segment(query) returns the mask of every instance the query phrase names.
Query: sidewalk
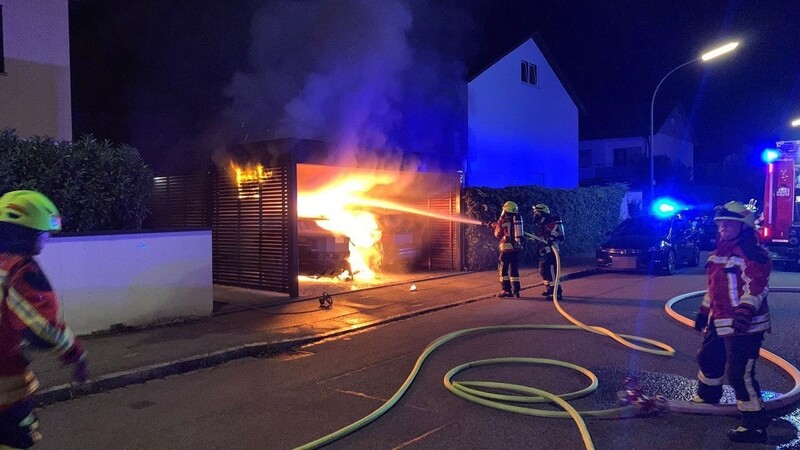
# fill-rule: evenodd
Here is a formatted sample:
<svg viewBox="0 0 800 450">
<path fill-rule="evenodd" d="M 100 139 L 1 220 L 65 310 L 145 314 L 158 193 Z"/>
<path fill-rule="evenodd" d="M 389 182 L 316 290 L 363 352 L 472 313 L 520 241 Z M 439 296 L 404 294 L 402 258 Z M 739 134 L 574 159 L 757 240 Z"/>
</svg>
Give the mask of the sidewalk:
<svg viewBox="0 0 800 450">
<path fill-rule="evenodd" d="M 330 308 L 321 308 L 318 293 L 325 285 L 301 291 L 301 295 L 312 294 L 298 299 L 271 297 L 244 290 L 215 289 L 215 311 L 212 316 L 194 321 L 131 331 L 83 337 L 89 356 L 91 379 L 83 385 L 71 385 L 71 367 L 62 367 L 56 358 L 42 355 L 36 356 L 32 367 L 42 385 L 35 399 L 41 405 L 217 365 L 234 359 L 279 353 L 297 346 L 434 311 L 491 298 L 499 291 L 496 271 L 422 274 L 422 278 L 406 279 L 394 284 L 365 289 L 330 293 L 333 302 Z M 540 299 L 540 276 L 535 268 L 522 268 L 523 297 Z M 594 272 L 594 265 L 583 260 L 565 264 L 562 280 L 588 275 Z"/>
</svg>

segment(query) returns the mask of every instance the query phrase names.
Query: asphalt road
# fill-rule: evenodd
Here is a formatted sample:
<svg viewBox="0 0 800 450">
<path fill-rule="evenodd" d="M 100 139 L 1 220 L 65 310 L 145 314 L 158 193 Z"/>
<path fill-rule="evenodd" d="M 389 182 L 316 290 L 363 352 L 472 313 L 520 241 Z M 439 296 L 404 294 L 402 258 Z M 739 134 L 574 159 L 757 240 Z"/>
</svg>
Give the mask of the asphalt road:
<svg viewBox="0 0 800 450">
<path fill-rule="evenodd" d="M 39 410 L 45 439 L 38 449 L 285 449 L 304 444 L 358 420 L 384 403 L 402 384 L 422 350 L 437 337 L 464 328 L 510 324 L 568 324 L 550 304 L 539 297 L 515 299 L 491 299 L 404 320 L 268 358 L 239 360 L 217 367 L 54 404 Z M 673 277 L 651 277 L 635 274 L 608 273 L 566 282 L 563 308 L 585 323 L 663 341 L 678 350 L 672 358 L 633 352 L 610 339 L 582 331 L 528 330 L 477 334 L 459 338 L 434 352 L 401 402 L 370 425 L 326 447 L 334 449 L 398 449 L 509 448 L 576 449 L 584 447 L 576 426 L 569 419 L 552 419 L 513 414 L 470 403 L 444 389 L 441 378 L 451 368 L 472 360 L 508 356 L 528 356 L 565 360 L 594 370 L 600 379 L 598 392 L 572 403 L 578 410 L 613 407 L 620 382 L 628 374 L 635 374 L 647 383 L 646 390 L 672 398 L 689 399 L 697 369 L 694 359 L 701 335 L 669 318 L 663 310 L 664 302 L 675 295 L 704 288 L 703 269 L 683 269 Z M 772 422 L 769 446 L 730 444 L 723 433 L 737 424 L 736 418 L 671 414 L 622 420 L 586 420 L 597 449 L 657 449 L 796 448 L 800 411 Z M 561 393 L 583 388 L 587 378 L 568 369 L 537 366 L 503 365 L 471 369 L 459 375 L 459 379 L 507 381 Z M 767 339 L 765 346 L 795 364 L 800 364 L 796 325 L 800 316 L 800 305 L 791 293 L 770 295 L 776 330 Z M 792 384 L 780 371 L 763 361 L 758 367 L 762 389 L 785 393 Z M 800 274 L 774 273 L 771 285 L 800 286 Z M 690 312 L 697 304 L 680 305 Z"/>
</svg>

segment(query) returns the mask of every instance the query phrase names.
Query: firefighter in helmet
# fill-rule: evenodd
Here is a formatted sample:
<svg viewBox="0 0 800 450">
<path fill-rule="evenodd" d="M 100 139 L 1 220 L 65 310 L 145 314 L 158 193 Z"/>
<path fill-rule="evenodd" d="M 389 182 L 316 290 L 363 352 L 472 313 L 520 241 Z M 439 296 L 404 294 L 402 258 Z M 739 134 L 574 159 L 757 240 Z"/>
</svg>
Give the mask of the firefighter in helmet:
<svg viewBox="0 0 800 450">
<path fill-rule="evenodd" d="M 564 241 L 564 228 L 561 219 L 556 215 L 551 214 L 549 207 L 543 203 L 539 203 L 533 207 L 534 219 L 534 238 L 539 256 L 539 270 L 546 290 L 541 294 L 546 297 L 552 297 L 554 290 L 554 285 L 556 273 L 556 262 L 552 247 L 558 248 L 558 243 Z M 562 298 L 562 288 L 559 283 L 557 295 L 558 299 Z"/>
<path fill-rule="evenodd" d="M 498 269 L 502 290 L 497 297 L 519 297 L 521 287 L 519 269 L 523 243 L 523 220 L 516 203 L 512 201 L 508 201 L 503 204 L 501 216 L 494 224 L 494 235 L 500 239 L 499 246 L 500 251 Z"/>
<path fill-rule="evenodd" d="M 708 258 L 707 269 L 708 288 L 695 321 L 695 330 L 704 331 L 703 343 L 697 357 L 700 368 L 697 394 L 692 400 L 697 403 L 719 403 L 723 392 L 723 377 L 727 371 L 728 381 L 734 390 L 738 408 L 741 413 L 741 426 L 729 431 L 728 436 L 733 442 L 766 443 L 769 418 L 764 411 L 759 383 L 755 378 L 755 366 L 765 333 L 771 330 L 770 314 L 767 301 L 768 281 L 772 265 L 766 249 L 758 243 L 754 213 L 740 202 L 732 201 L 717 209 L 714 219 L 718 228 L 718 238 L 716 248 Z"/>
<path fill-rule="evenodd" d="M 73 378 L 79 382 L 85 381 L 88 375 L 84 349 L 80 342 L 59 318 L 58 302 L 47 278 L 33 256 L 40 252 L 50 233 L 61 230 L 61 218 L 54 204 L 40 192 L 22 190 L 9 192 L 0 197 L 0 281 L 3 287 L 0 302 L 0 448 L 26 449 L 32 447 L 41 437 L 38 431 L 38 421 L 34 414 L 32 397 L 38 386 L 38 381 L 29 367 L 30 362 L 23 352 L 29 346 L 53 351 L 64 363 L 74 365 Z"/>
</svg>

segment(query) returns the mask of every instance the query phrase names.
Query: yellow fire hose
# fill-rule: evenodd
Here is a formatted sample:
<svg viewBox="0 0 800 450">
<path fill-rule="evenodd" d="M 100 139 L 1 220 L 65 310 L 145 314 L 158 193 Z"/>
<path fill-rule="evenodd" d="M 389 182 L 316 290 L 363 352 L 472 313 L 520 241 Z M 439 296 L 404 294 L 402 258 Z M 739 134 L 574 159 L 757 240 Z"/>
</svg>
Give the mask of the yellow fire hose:
<svg viewBox="0 0 800 450">
<path fill-rule="evenodd" d="M 594 392 L 598 385 L 598 379 L 589 369 L 570 363 L 551 359 L 519 357 L 478 360 L 460 365 L 450 370 L 444 377 L 444 386 L 456 395 L 472 402 L 504 411 L 541 417 L 556 418 L 572 418 L 577 424 L 586 449 L 594 449 L 594 445 L 582 416 L 600 418 L 619 418 L 635 416 L 640 408 L 630 405 L 610 409 L 587 411 L 576 411 L 566 400 L 581 398 Z M 301 446 L 296 449 L 315 449 L 339 439 L 367 425 L 385 413 L 397 403 L 411 385 L 427 357 L 445 343 L 466 335 L 476 333 L 517 330 L 583 330 L 593 333 L 607 336 L 628 348 L 660 356 L 674 356 L 675 350 L 668 345 L 652 339 L 616 333 L 604 327 L 586 325 L 568 314 L 559 304 L 557 296 L 561 272 L 560 255 L 555 247 L 551 245 L 556 261 L 556 277 L 553 292 L 553 301 L 557 311 L 575 325 L 552 325 L 544 324 L 489 326 L 459 330 L 437 338 L 424 349 L 405 381 L 392 397 L 376 410 L 355 422 L 325 436 Z M 508 383 L 477 381 L 451 381 L 456 374 L 467 369 L 492 364 L 539 364 L 565 367 L 584 374 L 590 381 L 588 386 L 575 392 L 557 395 L 536 388 Z M 775 363 L 788 372 L 795 379 L 795 387 L 788 393 L 767 403 L 777 407 L 795 402 L 800 391 L 800 372 L 788 362 L 762 349 L 762 356 Z M 689 402 L 667 401 L 668 410 L 679 412 L 724 414 L 730 410 L 729 406 L 736 410 L 736 405 L 706 405 Z M 692 322 L 673 311 L 670 307 L 679 301 L 695 296 L 699 293 L 693 292 L 670 300 L 666 307 L 668 314 L 683 323 L 693 326 Z M 554 403 L 565 411 L 554 411 L 507 404 L 502 402 L 517 403 Z M 526 395 L 510 395 L 484 391 L 475 388 L 488 388 L 496 391 L 517 392 Z M 655 348 L 644 347 L 631 341 L 648 344 Z M 698 291 L 701 296 L 706 291 Z"/>
</svg>

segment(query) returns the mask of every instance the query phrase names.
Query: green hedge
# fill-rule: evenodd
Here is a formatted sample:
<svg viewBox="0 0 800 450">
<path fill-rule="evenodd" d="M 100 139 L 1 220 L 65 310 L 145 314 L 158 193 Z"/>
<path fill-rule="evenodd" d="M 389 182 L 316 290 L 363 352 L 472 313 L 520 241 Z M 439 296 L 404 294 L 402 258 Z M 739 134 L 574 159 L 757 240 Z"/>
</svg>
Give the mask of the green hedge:
<svg viewBox="0 0 800 450">
<path fill-rule="evenodd" d="M 5 129 L 0 132 L 0 193 L 21 189 L 37 190 L 51 198 L 62 214 L 64 231 L 82 231 L 132 230 L 139 229 L 146 214 L 146 203 L 153 190 L 153 172 L 144 162 L 137 150 L 129 146 L 113 146 L 107 141 L 99 141 L 87 136 L 73 142 L 37 136 L 26 139 L 19 138 L 13 130 Z"/>
<path fill-rule="evenodd" d="M 621 203 L 627 189 L 622 183 L 609 186 L 571 189 L 551 189 L 538 186 L 521 186 L 498 189 L 477 187 L 465 189 L 463 197 L 464 215 L 485 222 L 498 220 L 504 202 L 510 200 L 518 204 L 522 213 L 526 231 L 533 232 L 533 206 L 538 203 L 544 203 L 548 205 L 552 213 L 560 216 L 564 223 L 566 239 L 560 247 L 562 256 L 592 254 L 605 237 L 605 233 L 619 223 Z M 465 256 L 467 270 L 488 270 L 497 267 L 498 249 L 498 240 L 494 237 L 490 228 L 485 226 L 467 225 L 465 229 Z M 523 254 L 523 263 L 533 263 L 538 257 L 533 244 L 525 246 Z"/>
</svg>

